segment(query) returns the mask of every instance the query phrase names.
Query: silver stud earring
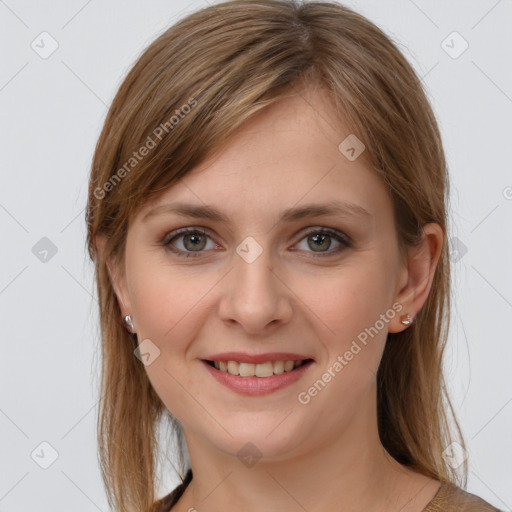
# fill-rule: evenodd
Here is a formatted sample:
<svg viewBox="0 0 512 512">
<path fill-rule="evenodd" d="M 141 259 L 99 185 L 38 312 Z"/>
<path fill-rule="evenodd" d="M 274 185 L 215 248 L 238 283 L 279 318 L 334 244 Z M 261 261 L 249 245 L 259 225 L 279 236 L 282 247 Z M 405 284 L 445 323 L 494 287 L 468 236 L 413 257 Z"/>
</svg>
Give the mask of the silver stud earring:
<svg viewBox="0 0 512 512">
<path fill-rule="evenodd" d="M 131 315 L 128 315 L 124 317 L 123 321 L 126 328 L 129 332 L 134 333 L 134 326 L 132 320 Z"/>
<path fill-rule="evenodd" d="M 411 325 L 414 321 L 414 318 L 408 313 L 404 316 L 406 317 L 402 317 L 401 322 L 402 324 L 407 326 Z"/>
</svg>

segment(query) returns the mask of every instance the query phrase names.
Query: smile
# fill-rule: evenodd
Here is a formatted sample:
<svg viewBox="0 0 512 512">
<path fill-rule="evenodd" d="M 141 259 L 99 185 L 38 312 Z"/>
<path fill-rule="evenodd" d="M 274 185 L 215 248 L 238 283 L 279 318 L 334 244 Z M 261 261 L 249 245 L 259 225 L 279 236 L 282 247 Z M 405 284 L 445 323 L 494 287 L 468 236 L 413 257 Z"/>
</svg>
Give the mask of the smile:
<svg viewBox="0 0 512 512">
<path fill-rule="evenodd" d="M 272 376 L 281 374 L 285 372 L 289 372 L 311 360 L 307 359 L 308 360 L 283 360 L 269 361 L 257 364 L 234 361 L 207 361 L 210 365 L 223 372 L 233 375 L 238 375 L 242 377 L 254 377 L 267 378 Z"/>
<path fill-rule="evenodd" d="M 204 367 L 215 380 L 224 386 L 237 393 L 254 396 L 268 394 L 286 387 L 299 380 L 314 363 L 313 358 L 303 360 L 285 360 L 268 361 L 264 363 L 248 363 L 233 361 L 222 361 L 200 360 Z"/>
</svg>

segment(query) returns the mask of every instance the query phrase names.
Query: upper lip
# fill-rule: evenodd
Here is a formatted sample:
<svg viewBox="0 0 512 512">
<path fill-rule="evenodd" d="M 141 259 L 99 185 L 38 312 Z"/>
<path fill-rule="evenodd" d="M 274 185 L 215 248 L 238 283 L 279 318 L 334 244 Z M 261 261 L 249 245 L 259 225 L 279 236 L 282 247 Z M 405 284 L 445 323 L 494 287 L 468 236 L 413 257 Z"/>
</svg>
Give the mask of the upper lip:
<svg viewBox="0 0 512 512">
<path fill-rule="evenodd" d="M 204 360 L 211 361 L 232 361 L 257 364 L 271 361 L 284 360 L 282 361 L 294 360 L 298 360 L 302 361 L 308 359 L 313 359 L 311 357 L 295 353 L 284 352 L 280 352 L 257 354 L 251 354 L 240 352 L 226 352 L 218 354 L 205 357 Z"/>
</svg>

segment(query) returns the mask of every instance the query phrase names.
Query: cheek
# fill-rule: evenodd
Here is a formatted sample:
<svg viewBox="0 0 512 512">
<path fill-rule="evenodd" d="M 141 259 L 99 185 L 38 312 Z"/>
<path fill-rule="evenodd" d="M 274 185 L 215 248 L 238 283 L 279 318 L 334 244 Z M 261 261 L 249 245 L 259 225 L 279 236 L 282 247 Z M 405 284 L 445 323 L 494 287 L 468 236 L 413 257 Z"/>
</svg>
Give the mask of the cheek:
<svg viewBox="0 0 512 512">
<path fill-rule="evenodd" d="M 374 385 L 376 377 L 386 342 L 389 323 L 395 315 L 395 311 L 390 308 L 390 274 L 376 258 L 368 258 L 367 264 L 348 267 L 324 280 L 317 281 L 315 286 L 310 289 L 319 291 L 309 296 L 315 298 L 309 304 L 318 318 L 316 322 L 322 333 L 322 342 L 327 356 L 319 370 L 329 382 L 314 406 L 316 414 L 323 414 L 321 404 L 336 403 L 343 397 L 344 408 L 331 412 L 339 419 L 354 410 Z"/>
<path fill-rule="evenodd" d="M 310 311 L 308 316 L 314 324 L 314 330 L 320 334 L 326 357 L 321 363 L 318 375 L 304 386 L 299 402 L 314 417 L 335 429 L 359 412 L 362 403 L 367 403 L 375 384 L 376 376 L 385 346 L 389 321 L 394 317 L 395 311 L 389 306 L 389 276 L 383 271 L 376 261 L 372 265 L 348 268 L 321 279 L 316 279 L 314 285 L 304 283 L 300 296 L 307 296 L 311 300 L 305 301 Z M 330 408 L 328 404 L 337 404 Z M 306 293 L 309 285 L 310 293 Z"/>
<path fill-rule="evenodd" d="M 134 275 L 132 293 L 132 301 L 134 313 L 137 317 L 137 325 L 143 336 L 154 340 L 159 344 L 167 345 L 171 342 L 173 346 L 181 340 L 187 340 L 183 335 L 183 330 L 199 323 L 197 317 L 201 310 L 201 299 L 212 286 L 208 277 L 203 274 L 194 276 L 169 267 L 159 267 L 158 273 L 155 265 L 152 270 L 144 270 Z"/>
<path fill-rule="evenodd" d="M 380 267 L 378 262 L 373 261 L 372 264 L 346 267 L 314 279 L 302 278 L 302 291 L 298 294 L 307 306 L 318 318 L 318 323 L 323 323 L 325 327 L 324 331 L 328 334 L 330 339 L 337 340 L 338 344 L 357 336 L 360 332 L 374 324 L 386 310 L 389 306 L 390 291 L 391 287 L 387 273 Z"/>
<path fill-rule="evenodd" d="M 148 338 L 158 348 L 159 354 L 152 363 L 145 367 L 149 380 L 167 408 L 181 421 L 186 423 L 186 419 L 197 402 L 190 397 L 194 396 L 202 404 L 201 391 L 191 374 L 191 370 L 199 363 L 195 361 L 187 361 L 187 355 L 194 340 L 199 338 L 204 321 L 202 317 L 204 310 L 201 298 L 213 286 L 206 281 L 212 281 L 206 276 L 191 276 L 185 272 L 167 265 L 151 265 L 145 264 L 132 273 L 131 287 L 132 306 L 137 322 L 137 331 L 139 343 Z"/>
</svg>

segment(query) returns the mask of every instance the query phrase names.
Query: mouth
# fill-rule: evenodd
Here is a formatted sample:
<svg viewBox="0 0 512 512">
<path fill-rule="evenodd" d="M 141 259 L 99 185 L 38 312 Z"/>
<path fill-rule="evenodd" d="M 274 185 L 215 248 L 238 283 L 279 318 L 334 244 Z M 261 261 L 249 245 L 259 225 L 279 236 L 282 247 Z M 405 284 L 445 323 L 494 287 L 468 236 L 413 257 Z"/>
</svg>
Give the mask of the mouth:
<svg viewBox="0 0 512 512">
<path fill-rule="evenodd" d="M 251 378 L 249 377 L 267 378 L 286 373 L 291 373 L 306 365 L 315 361 L 312 358 L 300 360 L 281 360 L 269 361 L 261 363 L 252 363 L 240 362 L 231 360 L 227 361 L 217 360 L 202 360 L 211 367 L 221 372 L 235 376 Z"/>
<path fill-rule="evenodd" d="M 315 363 L 314 359 L 309 359 L 285 360 L 275 360 L 256 363 L 242 362 L 231 360 L 220 360 L 202 359 L 201 362 L 209 374 L 222 385 L 239 394 L 253 396 L 266 395 L 283 389 L 299 381 Z M 239 355 L 240 358 L 251 359 L 247 356 Z M 263 355 L 256 358 L 264 361 Z"/>
</svg>

